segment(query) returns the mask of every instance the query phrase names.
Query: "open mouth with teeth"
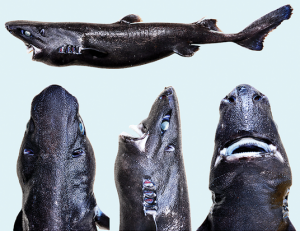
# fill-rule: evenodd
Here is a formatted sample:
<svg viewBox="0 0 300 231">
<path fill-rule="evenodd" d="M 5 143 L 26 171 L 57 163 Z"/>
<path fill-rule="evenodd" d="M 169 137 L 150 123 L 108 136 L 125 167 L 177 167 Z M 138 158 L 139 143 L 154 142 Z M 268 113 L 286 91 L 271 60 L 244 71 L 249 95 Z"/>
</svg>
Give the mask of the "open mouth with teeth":
<svg viewBox="0 0 300 231">
<path fill-rule="evenodd" d="M 32 58 L 34 58 L 34 56 L 42 51 L 40 48 L 38 48 L 31 44 L 26 43 L 25 45 L 26 45 L 28 52 L 28 53 L 32 53 Z"/>
<path fill-rule="evenodd" d="M 147 132 L 144 133 L 142 130 L 143 126 L 143 124 L 138 124 L 140 125 L 130 125 L 129 128 L 130 128 L 138 134 L 138 137 L 135 137 L 125 132 L 123 132 L 119 135 L 122 137 L 126 140 L 133 142 L 134 142 L 141 152 L 145 152 L 145 147 L 147 139 L 148 139 L 149 133 Z"/>
<path fill-rule="evenodd" d="M 263 141 L 248 137 L 249 138 L 244 138 L 237 140 L 227 147 L 224 147 L 220 152 L 216 159 L 215 163 L 215 167 L 220 163 L 222 159 L 224 159 L 230 162 L 231 161 L 242 159 L 260 158 L 267 157 L 274 157 L 276 158 L 283 163 L 285 161 L 284 160 L 280 152 L 277 151 L 277 147 L 272 144 L 269 144 Z"/>
</svg>

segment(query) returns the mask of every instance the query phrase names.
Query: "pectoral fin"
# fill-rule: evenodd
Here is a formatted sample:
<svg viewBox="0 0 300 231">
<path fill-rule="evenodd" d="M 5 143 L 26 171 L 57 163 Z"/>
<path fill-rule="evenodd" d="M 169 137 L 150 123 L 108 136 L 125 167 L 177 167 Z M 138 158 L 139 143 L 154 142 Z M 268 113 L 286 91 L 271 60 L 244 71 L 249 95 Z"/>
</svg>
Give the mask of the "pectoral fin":
<svg viewBox="0 0 300 231">
<path fill-rule="evenodd" d="M 94 219 L 97 226 L 101 229 L 109 230 L 110 228 L 110 224 L 109 226 L 110 221 L 109 217 L 104 214 L 97 205 L 94 209 L 95 213 L 95 217 Z"/>
<path fill-rule="evenodd" d="M 88 48 L 81 48 L 81 51 L 80 49 L 81 54 L 86 55 L 90 55 L 94 57 L 95 58 L 101 58 L 105 57 L 108 53 L 105 51 L 100 49 Z"/>
<path fill-rule="evenodd" d="M 184 57 L 189 57 L 193 56 L 195 52 L 199 50 L 199 46 L 186 44 L 180 44 L 176 46 L 173 51 L 177 54 Z"/>
<path fill-rule="evenodd" d="M 142 22 L 142 20 L 139 16 L 134 14 L 129 14 L 131 15 L 128 15 L 124 17 L 119 21 L 116 23 L 125 23 L 129 24 L 131 23 Z"/>
<path fill-rule="evenodd" d="M 15 221 L 13 231 L 23 231 L 22 224 L 22 210 L 21 210 L 18 215 Z"/>
</svg>

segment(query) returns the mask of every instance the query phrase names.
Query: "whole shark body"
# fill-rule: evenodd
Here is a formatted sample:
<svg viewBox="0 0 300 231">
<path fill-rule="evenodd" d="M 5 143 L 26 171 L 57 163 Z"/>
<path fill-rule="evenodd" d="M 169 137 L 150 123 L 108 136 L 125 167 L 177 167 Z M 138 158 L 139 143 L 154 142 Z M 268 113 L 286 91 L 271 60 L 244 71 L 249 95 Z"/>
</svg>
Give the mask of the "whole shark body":
<svg viewBox="0 0 300 231">
<path fill-rule="evenodd" d="M 93 149 L 87 137 L 83 122 L 78 112 L 78 104 L 77 99 L 60 86 L 52 85 L 45 89 L 33 99 L 31 109 L 31 116 L 27 126 L 21 147 L 17 164 L 17 172 L 23 195 L 22 208 L 15 222 L 14 231 L 29 230 L 60 230 L 97 231 L 96 225 L 103 229 L 109 229 L 109 219 L 100 209 L 97 205 L 93 191 L 93 187 L 95 175 L 95 159 Z"/>
<path fill-rule="evenodd" d="M 213 204 L 209 213 L 206 219 L 197 231 L 216 230 L 296 230 L 289 219 L 288 196 L 292 181 L 291 170 L 289 165 L 288 158 L 279 135 L 276 124 L 273 119 L 269 102 L 267 97 L 257 90 L 249 85 L 244 84 L 238 86 L 221 101 L 220 108 L 220 118 L 215 137 L 215 148 L 211 164 L 209 189 L 212 193 Z"/>
<path fill-rule="evenodd" d="M 204 44 L 226 42 L 234 42 L 242 46 L 252 50 L 262 50 L 264 38 L 284 20 L 289 19 L 293 10 L 290 5 L 286 5 L 264 16 L 257 20 L 240 32 L 235 34 L 222 34 L 216 24 L 216 20 L 212 19 L 200 20 L 191 24 L 169 23 L 141 23 L 141 18 L 136 15 L 127 15 L 118 22 L 111 24 L 78 23 L 64 22 L 55 23 L 47 22 L 21 21 L 10 21 L 5 24 L 6 28 L 10 32 L 16 37 L 22 40 L 32 53 L 32 59 L 50 65 L 57 66 L 80 65 L 107 68 L 125 68 L 140 65 L 159 60 L 174 53 L 186 57 L 192 56 L 199 48 L 198 44 Z"/>
<path fill-rule="evenodd" d="M 168 86 L 159 96 L 154 103 L 147 119 L 143 120 L 139 125 L 130 125 L 138 133 L 140 137 L 133 137 L 126 133 L 122 133 L 119 138 L 119 149 L 115 164 L 115 181 L 120 203 L 120 230 L 172 230 L 176 231 L 191 230 L 189 200 L 181 144 L 181 131 L 178 101 L 174 89 Z"/>
</svg>

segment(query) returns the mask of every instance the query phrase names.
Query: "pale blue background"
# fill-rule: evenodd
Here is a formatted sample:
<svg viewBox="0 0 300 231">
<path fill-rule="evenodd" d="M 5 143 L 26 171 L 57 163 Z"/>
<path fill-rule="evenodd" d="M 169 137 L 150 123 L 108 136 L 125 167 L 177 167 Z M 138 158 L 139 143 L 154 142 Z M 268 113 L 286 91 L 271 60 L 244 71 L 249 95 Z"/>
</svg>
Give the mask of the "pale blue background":
<svg viewBox="0 0 300 231">
<path fill-rule="evenodd" d="M 300 129 L 299 116 L 300 112 L 299 77 L 299 29 L 300 19 L 299 14 L 300 4 L 299 0 L 253 0 L 249 1 L 231 0 L 206 1 L 194 0 L 171 1 L 161 0 L 143 1 L 123 0 L 99 1 L 83 0 L 63 1 L 53 0 L 45 2 L 33 0 L 21 1 L 1 1 L 1 75 L 1 158 L 0 165 L 1 177 L 0 204 L 1 230 L 11 230 L 16 217 L 21 208 L 21 191 L 16 173 L 16 163 L 26 124 L 29 119 L 31 102 L 34 96 L 51 84 L 60 84 L 78 99 L 80 106 L 80 113 L 84 121 L 88 136 L 94 148 L 97 161 L 97 172 L 94 191 L 100 208 L 111 218 L 111 230 L 118 230 L 119 220 L 119 203 L 114 181 L 114 163 L 118 147 L 118 136 L 122 131 L 131 132 L 128 125 L 137 124 L 148 115 L 152 103 L 165 86 L 173 86 L 176 90 L 179 100 L 181 112 L 184 157 L 189 189 L 193 231 L 204 221 L 212 203 L 208 185 L 210 163 L 214 146 L 214 136 L 219 117 L 218 107 L 221 99 L 237 85 L 244 83 L 250 84 L 268 96 L 271 103 L 273 115 L 279 127 L 279 131 L 290 161 L 293 174 L 293 184 L 289 198 L 290 218 L 296 228 L 300 228 L 299 212 L 300 202 L 299 198 L 300 188 L 299 147 Z M 202 45 L 199 51 L 191 58 L 185 58 L 175 55 L 151 64 L 127 69 L 113 70 L 84 67 L 72 67 L 58 68 L 31 61 L 31 54 L 27 54 L 25 45 L 6 31 L 3 24 L 7 21 L 18 20 L 86 22 L 101 23 L 113 23 L 128 14 L 134 13 L 140 15 L 144 22 L 169 22 L 192 23 L 204 17 L 217 19 L 219 28 L 228 33 L 238 32 L 255 20 L 269 12 L 286 4 L 291 4 L 295 12 L 289 21 L 285 21 L 266 38 L 264 51 L 259 52 L 251 51 L 233 43 L 206 45 Z"/>
</svg>

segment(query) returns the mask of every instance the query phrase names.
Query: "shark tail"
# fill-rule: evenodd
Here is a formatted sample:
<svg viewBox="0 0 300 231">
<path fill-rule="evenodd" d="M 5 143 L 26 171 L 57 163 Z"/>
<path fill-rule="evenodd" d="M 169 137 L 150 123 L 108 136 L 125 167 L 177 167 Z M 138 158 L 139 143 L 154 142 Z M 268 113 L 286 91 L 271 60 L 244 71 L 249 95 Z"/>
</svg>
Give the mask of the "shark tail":
<svg viewBox="0 0 300 231">
<path fill-rule="evenodd" d="M 243 40 L 235 41 L 234 42 L 242 46 L 251 50 L 255 50 L 259 51 L 263 49 L 263 42 L 266 36 L 273 30 L 282 23 L 282 21 L 289 19 L 291 17 L 293 9 L 290 5 L 286 5 L 284 6 L 279 8 L 267 14 L 259 19 L 255 21 L 247 27 L 241 32 L 239 33 L 245 34 L 247 38 Z"/>
</svg>

